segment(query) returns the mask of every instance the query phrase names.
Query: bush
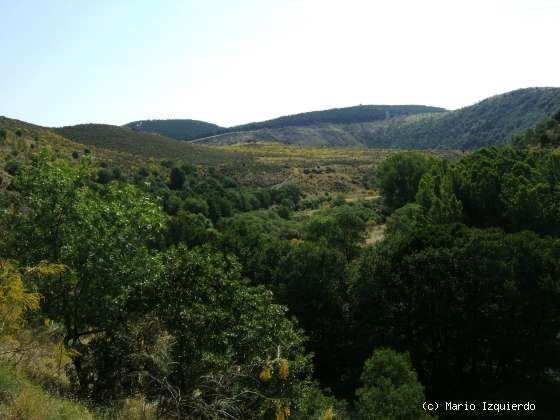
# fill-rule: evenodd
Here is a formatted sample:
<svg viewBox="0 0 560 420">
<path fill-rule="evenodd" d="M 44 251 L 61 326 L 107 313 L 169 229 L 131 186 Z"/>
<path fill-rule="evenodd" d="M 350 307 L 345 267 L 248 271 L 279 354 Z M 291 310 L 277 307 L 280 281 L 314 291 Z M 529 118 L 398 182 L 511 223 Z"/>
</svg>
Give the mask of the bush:
<svg viewBox="0 0 560 420">
<path fill-rule="evenodd" d="M 185 209 L 192 213 L 199 213 L 207 216 L 209 209 L 208 205 L 205 200 L 200 198 L 194 197 L 189 197 L 185 199 L 183 204 Z"/>
<path fill-rule="evenodd" d="M 10 160 L 6 163 L 5 168 L 6 172 L 13 176 L 14 175 L 17 173 L 20 167 L 20 163 L 17 161 L 14 160 Z"/>
<path fill-rule="evenodd" d="M 97 174 L 97 178 L 96 181 L 101 184 L 107 184 L 113 179 L 111 174 L 107 169 L 103 168 L 104 169 L 99 170 Z"/>
<path fill-rule="evenodd" d="M 113 168 L 112 172 L 113 178 L 113 179 L 118 180 L 124 180 L 125 178 L 122 173 L 121 169 L 117 167 L 118 168 Z"/>
</svg>

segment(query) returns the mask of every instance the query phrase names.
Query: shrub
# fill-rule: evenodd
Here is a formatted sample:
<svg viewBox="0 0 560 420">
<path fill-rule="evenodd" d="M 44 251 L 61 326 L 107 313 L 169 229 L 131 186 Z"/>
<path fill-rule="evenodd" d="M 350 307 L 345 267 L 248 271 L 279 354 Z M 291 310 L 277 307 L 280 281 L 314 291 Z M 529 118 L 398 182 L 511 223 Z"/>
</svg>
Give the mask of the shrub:
<svg viewBox="0 0 560 420">
<path fill-rule="evenodd" d="M 98 171 L 96 181 L 101 184 L 107 184 L 113 179 L 111 174 L 107 169 L 103 168 Z"/>
<path fill-rule="evenodd" d="M 6 172 L 7 172 L 11 175 L 15 175 L 18 171 L 20 167 L 20 163 L 18 161 L 12 160 L 10 160 L 6 163 L 5 168 Z"/>
</svg>

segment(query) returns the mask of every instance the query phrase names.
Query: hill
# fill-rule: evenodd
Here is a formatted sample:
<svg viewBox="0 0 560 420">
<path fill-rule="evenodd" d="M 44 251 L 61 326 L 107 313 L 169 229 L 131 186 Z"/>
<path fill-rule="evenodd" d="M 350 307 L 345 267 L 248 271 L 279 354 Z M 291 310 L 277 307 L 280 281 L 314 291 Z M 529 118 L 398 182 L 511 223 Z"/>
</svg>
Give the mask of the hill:
<svg viewBox="0 0 560 420">
<path fill-rule="evenodd" d="M 154 133 L 180 140 L 193 139 L 214 134 L 223 131 L 224 128 L 212 123 L 189 119 L 169 119 L 161 120 L 156 119 L 152 120 L 143 120 L 131 122 L 125 125 L 125 127 L 145 132 Z"/>
<path fill-rule="evenodd" d="M 28 160 L 39 149 L 48 149 L 55 156 L 62 158 L 75 158 L 84 154 L 91 153 L 94 162 L 111 162 L 116 166 L 124 168 L 134 167 L 142 165 L 146 159 L 141 158 L 128 153 L 124 150 L 114 150 L 98 147 L 94 144 L 83 144 L 65 137 L 53 129 L 40 126 L 19 120 L 0 116 L 0 161 L 17 162 Z M 4 168 L 0 168 L 0 177 L 4 180 Z"/>
<path fill-rule="evenodd" d="M 176 159 L 195 164 L 214 164 L 221 163 L 227 160 L 234 160 L 239 157 L 230 153 L 212 150 L 206 147 L 193 145 L 186 142 L 173 139 L 157 134 L 143 132 L 129 128 L 103 124 L 79 124 L 81 125 L 70 126 L 54 129 L 56 133 L 78 143 L 116 151 L 128 153 L 146 158 L 167 159 Z"/>
<path fill-rule="evenodd" d="M 386 148 L 433 149 L 471 149 L 508 143 L 515 136 L 536 124 L 544 118 L 560 110 L 560 88 L 530 88 L 513 91 L 486 99 L 474 105 L 453 111 L 426 112 L 407 115 L 394 115 L 377 121 L 338 123 L 331 122 L 303 123 L 299 126 L 276 126 L 272 123 L 258 123 L 237 127 L 236 131 L 196 140 L 194 142 L 206 144 L 231 144 L 263 140 L 267 141 L 310 146 L 361 146 Z"/>
<path fill-rule="evenodd" d="M 229 128 L 228 131 L 239 131 L 256 130 L 266 128 L 279 128 L 303 126 L 307 126 L 319 124 L 342 124 L 372 122 L 388 120 L 392 118 L 416 114 L 437 113 L 445 111 L 445 108 L 434 107 L 419 105 L 361 105 L 351 107 L 330 109 L 321 111 L 315 111 L 285 116 L 261 122 L 250 123 Z"/>
</svg>

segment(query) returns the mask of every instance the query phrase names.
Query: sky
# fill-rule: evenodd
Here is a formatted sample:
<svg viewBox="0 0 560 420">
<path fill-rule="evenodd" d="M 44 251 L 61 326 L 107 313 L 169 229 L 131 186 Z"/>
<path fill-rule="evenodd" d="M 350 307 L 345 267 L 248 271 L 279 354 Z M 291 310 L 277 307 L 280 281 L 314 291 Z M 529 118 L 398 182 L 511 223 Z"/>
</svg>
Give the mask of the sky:
<svg viewBox="0 0 560 420">
<path fill-rule="evenodd" d="M 51 127 L 91 122 L 121 125 L 134 120 L 164 118 L 192 118 L 230 126 L 294 113 L 362 104 L 422 104 L 455 109 L 473 104 L 487 97 L 524 87 L 560 85 L 560 63 L 559 44 L 560 0 L 155 0 L 151 1 L 135 0 L 0 0 L 0 115 Z"/>
</svg>

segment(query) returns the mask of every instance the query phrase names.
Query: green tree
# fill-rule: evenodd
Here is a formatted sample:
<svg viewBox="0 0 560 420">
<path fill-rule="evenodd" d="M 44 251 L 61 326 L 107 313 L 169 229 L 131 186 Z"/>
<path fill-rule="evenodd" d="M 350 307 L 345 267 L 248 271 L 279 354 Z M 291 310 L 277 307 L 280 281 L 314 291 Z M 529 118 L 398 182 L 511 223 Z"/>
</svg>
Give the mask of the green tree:
<svg viewBox="0 0 560 420">
<path fill-rule="evenodd" d="M 343 253 L 349 261 L 359 254 L 360 247 L 365 239 L 366 233 L 365 229 L 369 214 L 365 212 L 355 208 L 347 206 L 339 206 L 333 214 L 322 216 L 317 216 L 311 219 L 306 228 L 308 238 L 312 240 L 318 240 L 323 237 L 328 244 Z"/>
<path fill-rule="evenodd" d="M 304 352 L 303 346 L 305 339 L 302 333 L 286 316 L 286 308 L 273 302 L 273 294 L 262 287 L 249 287 L 242 278 L 239 266 L 235 260 L 217 255 L 205 249 L 188 251 L 183 246 L 169 253 L 164 264 L 166 268 L 164 276 L 156 283 L 153 295 L 157 296 L 155 310 L 177 342 L 172 349 L 174 362 L 169 380 L 186 395 L 195 395 L 197 408 L 188 414 L 205 415 L 200 407 L 215 406 L 217 397 L 223 405 L 229 400 L 226 411 L 240 418 L 261 418 L 274 407 L 293 407 L 309 380 L 311 371 L 310 358 Z M 228 387 L 218 390 L 207 383 L 209 372 L 219 381 L 220 375 L 226 375 Z"/>
<path fill-rule="evenodd" d="M 347 340 L 347 325 L 348 320 L 346 308 L 349 272 L 345 255 L 333 248 L 325 239 L 316 242 L 306 241 L 300 242 L 294 241 L 287 255 L 271 262 L 277 267 L 273 275 L 273 282 L 280 301 L 288 306 L 291 314 L 296 316 L 309 337 L 308 349 L 315 354 L 316 373 L 321 383 L 335 391 L 345 390 L 341 379 L 344 375 L 348 353 Z"/>
<path fill-rule="evenodd" d="M 392 235 L 395 234 L 402 234 L 407 235 L 420 225 L 427 224 L 428 220 L 423 207 L 415 203 L 409 203 L 393 212 L 387 220 L 387 233 Z"/>
<path fill-rule="evenodd" d="M 389 349 L 380 349 L 375 351 L 371 357 L 366 360 L 361 378 L 362 385 L 356 392 L 358 409 L 363 419 L 396 420 L 412 420 L 433 418 L 423 410 L 422 404 L 425 400 L 423 387 L 419 381 L 410 361 L 408 354 L 401 354 Z"/>
<path fill-rule="evenodd" d="M 26 290 L 21 273 L 13 262 L 0 260 L 0 342 L 12 334 L 19 330 L 24 319 L 26 312 L 38 309 L 41 296 L 37 293 Z"/>
<path fill-rule="evenodd" d="M 418 189 L 418 185 L 422 177 L 432 166 L 433 160 L 422 154 L 414 152 L 402 152 L 394 155 L 383 161 L 379 168 L 377 175 L 379 180 L 379 184 L 383 192 L 387 205 L 393 208 L 398 208 L 409 202 L 414 201 Z"/>
<path fill-rule="evenodd" d="M 134 311 L 128 311 L 129 297 L 140 292 L 146 280 L 154 275 L 158 265 L 146 243 L 156 242 L 166 220 L 158 206 L 148 197 L 130 186 L 122 187 L 111 185 L 94 189 L 87 186 L 92 173 L 86 159 L 77 166 L 52 161 L 46 153 L 40 153 L 30 166 L 24 167 L 13 180 L 14 187 L 18 192 L 4 210 L 3 230 L 5 234 L 4 255 L 18 256 L 24 265 L 35 265 L 43 261 L 64 265 L 67 269 L 46 281 L 37 281 L 37 287 L 45 299 L 41 310 L 46 317 L 63 323 L 65 330 L 64 344 L 82 353 L 87 346 L 87 339 L 93 335 L 102 333 L 109 334 L 115 327 L 133 317 Z M 82 358 L 78 356 L 73 359 L 82 385 L 87 386 L 87 378 L 81 375 Z"/>
<path fill-rule="evenodd" d="M 195 246 L 202 245 L 217 238 L 218 232 L 214 229 L 211 221 L 201 214 L 195 214 L 180 210 L 176 216 L 170 219 L 166 233 L 166 237 L 168 244 L 175 244 L 184 243 L 190 246 Z"/>
<path fill-rule="evenodd" d="M 185 174 L 182 169 L 175 167 L 174 166 L 171 170 L 170 175 L 170 181 L 169 185 L 171 189 L 178 190 L 182 189 L 185 183 L 186 178 Z"/>
<path fill-rule="evenodd" d="M 11 175 L 16 175 L 21 165 L 20 162 L 12 159 L 11 159 L 6 162 L 5 167 L 6 172 Z"/>
<path fill-rule="evenodd" d="M 110 171 L 104 168 L 103 168 L 99 170 L 97 174 L 96 181 L 101 184 L 108 184 L 113 179 L 112 175 Z"/>
<path fill-rule="evenodd" d="M 443 161 L 433 165 L 432 169 L 424 175 L 420 181 L 416 198 L 417 203 L 422 206 L 428 219 L 433 223 L 448 223 L 462 220 L 462 204 L 455 194 L 458 174 L 454 170 L 448 166 L 447 162 Z"/>
</svg>

